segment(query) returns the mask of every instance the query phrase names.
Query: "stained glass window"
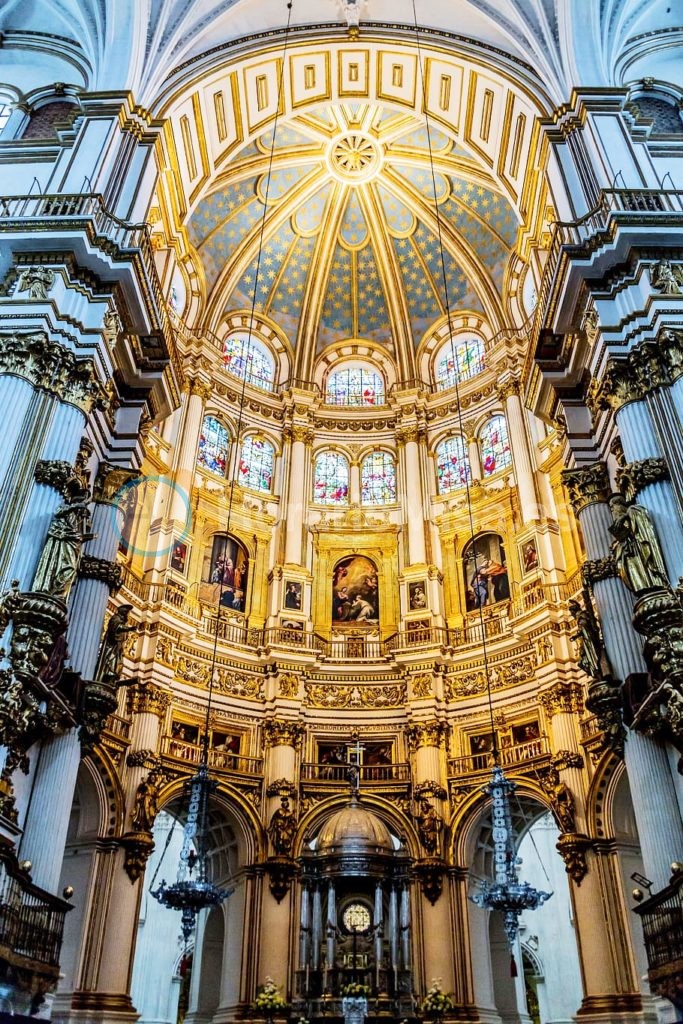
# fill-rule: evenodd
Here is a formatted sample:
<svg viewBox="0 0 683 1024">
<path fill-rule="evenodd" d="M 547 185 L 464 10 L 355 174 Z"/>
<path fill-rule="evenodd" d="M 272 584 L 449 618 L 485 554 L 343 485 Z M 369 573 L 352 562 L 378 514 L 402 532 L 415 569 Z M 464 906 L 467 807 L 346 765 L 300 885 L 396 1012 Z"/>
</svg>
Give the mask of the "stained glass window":
<svg viewBox="0 0 683 1024">
<path fill-rule="evenodd" d="M 223 360 L 225 369 L 237 377 L 264 390 L 272 390 L 274 378 L 274 364 L 269 352 L 254 338 L 247 334 L 234 334 L 223 340 Z"/>
<path fill-rule="evenodd" d="M 489 476 L 511 465 L 512 459 L 506 421 L 504 415 L 497 415 L 485 423 L 480 432 L 480 441 L 483 476 Z"/>
<path fill-rule="evenodd" d="M 474 335 L 465 339 L 449 341 L 442 347 L 436 361 L 436 379 L 439 389 L 444 390 L 483 371 L 485 365 L 484 356 L 484 345 L 482 340 Z"/>
<path fill-rule="evenodd" d="M 385 400 L 384 380 L 377 372 L 368 368 L 359 366 L 340 369 L 330 374 L 327 380 L 325 403 L 331 405 L 357 406 L 370 405 L 383 405 Z"/>
<path fill-rule="evenodd" d="M 227 468 L 229 445 L 228 431 L 218 419 L 213 416 L 205 416 L 199 440 L 197 460 L 198 465 L 220 475 L 225 476 Z"/>
<path fill-rule="evenodd" d="M 370 454 L 364 458 L 361 467 L 361 500 L 363 504 L 379 505 L 392 503 L 396 501 L 396 476 L 395 461 L 389 453 L 377 451 Z"/>
<path fill-rule="evenodd" d="M 314 475 L 314 502 L 318 504 L 348 504 L 349 484 L 349 463 L 343 455 L 333 452 L 322 452 L 316 457 Z"/>
<path fill-rule="evenodd" d="M 242 444 L 238 476 L 238 481 L 241 486 L 259 491 L 270 492 L 272 488 L 272 479 L 274 459 L 274 447 L 270 442 L 256 435 L 249 435 L 244 440 Z"/>
<path fill-rule="evenodd" d="M 465 487 L 470 477 L 470 468 L 466 442 L 459 436 L 454 436 L 444 440 L 436 447 L 436 463 L 438 487 L 439 494 L 444 494 Z"/>
</svg>

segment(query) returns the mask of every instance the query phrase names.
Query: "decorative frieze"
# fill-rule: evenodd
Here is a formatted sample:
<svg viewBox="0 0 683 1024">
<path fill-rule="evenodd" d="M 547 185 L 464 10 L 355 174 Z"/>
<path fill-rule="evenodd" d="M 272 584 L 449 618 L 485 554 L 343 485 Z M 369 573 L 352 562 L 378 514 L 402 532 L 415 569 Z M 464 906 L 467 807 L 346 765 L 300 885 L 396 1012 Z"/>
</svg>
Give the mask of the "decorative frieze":
<svg viewBox="0 0 683 1024">
<path fill-rule="evenodd" d="M 453 701 L 487 692 L 489 686 L 494 690 L 503 689 L 521 684 L 535 677 L 536 669 L 536 652 L 524 654 L 505 662 L 490 664 L 487 670 L 483 663 L 475 669 L 455 675 L 450 675 L 445 679 L 444 688 L 446 700 Z"/>
<path fill-rule="evenodd" d="M 580 684 L 564 680 L 556 683 L 540 693 L 538 699 L 544 710 L 546 715 L 550 718 L 557 714 L 564 713 L 576 713 L 584 709 Z"/>
<path fill-rule="evenodd" d="M 57 342 L 51 341 L 44 332 L 18 333 L 0 335 L 0 372 L 14 375 L 23 378 L 35 387 L 55 395 L 59 400 L 77 407 L 88 414 L 97 403 L 103 403 L 106 398 L 104 389 L 96 374 L 94 363 L 90 358 L 78 359 L 71 350 Z"/>
<path fill-rule="evenodd" d="M 577 516 L 591 504 L 606 503 L 611 491 L 607 469 L 604 463 L 598 462 L 584 467 L 563 471 L 562 480 L 568 492 L 570 502 L 574 511 Z"/>
<path fill-rule="evenodd" d="M 407 688 L 405 683 L 387 685 L 375 684 L 327 684 L 321 685 L 311 682 L 305 682 L 305 702 L 313 707 L 330 709 L 353 708 L 380 709 L 404 706 L 407 697 Z"/>
</svg>

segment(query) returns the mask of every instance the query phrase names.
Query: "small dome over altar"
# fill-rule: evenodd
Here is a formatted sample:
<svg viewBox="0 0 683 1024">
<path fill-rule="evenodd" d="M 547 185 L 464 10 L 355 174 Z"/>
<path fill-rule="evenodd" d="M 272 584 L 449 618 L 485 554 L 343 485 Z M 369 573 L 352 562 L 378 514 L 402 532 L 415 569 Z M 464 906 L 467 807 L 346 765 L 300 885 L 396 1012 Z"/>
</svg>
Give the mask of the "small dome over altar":
<svg viewBox="0 0 683 1024">
<path fill-rule="evenodd" d="M 355 795 L 346 806 L 333 814 L 324 824 L 318 836 L 317 851 L 320 855 L 341 855 L 354 853 L 375 854 L 394 853 L 395 847 L 391 834 L 382 820 L 365 806 Z"/>
</svg>

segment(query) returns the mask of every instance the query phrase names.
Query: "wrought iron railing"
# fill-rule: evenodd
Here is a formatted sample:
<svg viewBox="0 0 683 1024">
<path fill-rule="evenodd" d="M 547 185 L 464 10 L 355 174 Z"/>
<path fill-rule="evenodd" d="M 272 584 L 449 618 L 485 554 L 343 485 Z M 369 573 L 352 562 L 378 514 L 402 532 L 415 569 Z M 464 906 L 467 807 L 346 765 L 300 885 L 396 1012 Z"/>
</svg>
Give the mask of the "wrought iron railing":
<svg viewBox="0 0 683 1024">
<path fill-rule="evenodd" d="M 674 1003 L 679 1011 L 683 1009 L 683 993 L 680 988 L 680 977 L 683 970 L 683 870 L 674 873 L 668 886 L 650 897 L 633 909 L 641 919 L 648 965 L 648 977 L 652 991 L 667 997 Z"/>
<path fill-rule="evenodd" d="M 72 907 L 67 902 L 46 892 L 30 882 L 24 872 L 20 871 L 12 851 L 3 844 L 0 848 L 0 955 L 9 953 L 14 963 L 20 958 L 41 965 L 50 976 L 57 973 L 62 942 L 65 916 Z"/>
</svg>

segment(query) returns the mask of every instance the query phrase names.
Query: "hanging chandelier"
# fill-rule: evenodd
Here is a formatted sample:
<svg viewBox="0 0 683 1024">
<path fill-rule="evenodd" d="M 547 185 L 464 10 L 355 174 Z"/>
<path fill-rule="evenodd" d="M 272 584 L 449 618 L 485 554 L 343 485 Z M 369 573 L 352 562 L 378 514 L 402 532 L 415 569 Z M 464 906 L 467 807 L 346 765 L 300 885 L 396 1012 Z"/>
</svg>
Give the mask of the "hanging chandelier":
<svg viewBox="0 0 683 1024">
<path fill-rule="evenodd" d="M 492 835 L 494 846 L 494 880 L 482 882 L 480 891 L 470 897 L 474 903 L 486 909 L 498 911 L 504 915 L 504 927 L 511 954 L 519 931 L 519 917 L 526 910 L 536 910 L 553 894 L 539 890 L 518 878 L 515 839 L 509 798 L 517 786 L 506 777 L 501 764 L 494 719 L 491 681 L 488 662 L 486 625 L 483 604 L 479 603 L 479 619 L 489 715 L 493 740 L 493 764 L 491 780 L 482 790 L 492 801 Z M 425 93 L 423 63 L 415 0 L 412 1 L 419 70 L 422 83 L 422 99 L 428 143 L 434 207 L 440 253 L 442 282 L 451 348 L 451 358 L 455 373 L 455 387 L 456 408 L 461 434 L 465 436 L 462 408 L 460 400 L 460 380 L 451 324 L 451 314 L 443 242 L 443 234 L 439 206 L 427 100 Z M 476 563 L 475 526 L 469 473 L 465 473 L 465 486 L 470 538 Z M 516 975 L 516 968 L 512 957 L 512 973 Z"/>
<path fill-rule="evenodd" d="M 183 832 L 183 839 L 176 881 L 168 886 L 164 879 L 151 895 L 166 908 L 181 911 L 181 932 L 186 947 L 194 930 L 198 913 L 202 910 L 220 905 L 235 890 L 217 887 L 208 877 L 208 812 L 209 796 L 216 788 L 217 783 L 209 777 L 207 762 L 203 760 L 197 772 L 185 785 L 189 797 L 187 817 Z"/>
</svg>

